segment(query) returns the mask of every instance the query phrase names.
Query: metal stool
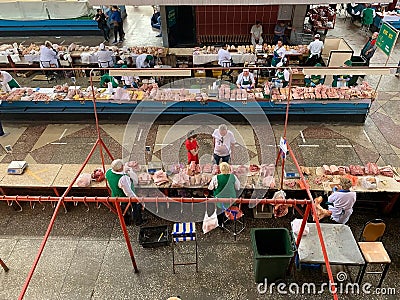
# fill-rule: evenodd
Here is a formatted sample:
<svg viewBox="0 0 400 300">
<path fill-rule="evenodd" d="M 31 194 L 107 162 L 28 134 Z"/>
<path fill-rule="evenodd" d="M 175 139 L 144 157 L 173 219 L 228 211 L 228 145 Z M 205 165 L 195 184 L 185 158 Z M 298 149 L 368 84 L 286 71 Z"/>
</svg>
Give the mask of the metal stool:
<svg viewBox="0 0 400 300">
<path fill-rule="evenodd" d="M 239 207 L 235 206 L 232 206 L 225 210 L 225 215 L 226 219 L 223 224 L 223 228 L 228 231 L 228 232 L 233 233 L 234 239 L 236 242 L 236 236 L 242 232 L 245 228 L 244 219 L 244 215 L 240 208 L 240 205 Z M 227 227 L 226 223 L 230 221 L 234 222 L 233 223 L 231 228 Z M 239 223 L 239 227 L 238 229 L 238 225 Z"/>
<path fill-rule="evenodd" d="M 180 265 L 196 265 L 196 272 L 198 272 L 198 247 L 196 235 L 196 227 L 194 221 L 189 223 L 176 223 L 173 225 L 172 236 L 172 245 L 173 267 L 173 273 L 175 273 L 175 266 Z M 195 243 L 195 261 L 190 261 L 176 263 L 175 259 L 175 253 L 176 243 L 181 242 L 187 242 L 191 241 Z"/>
<path fill-rule="evenodd" d="M 5 263 L 3 262 L 1 258 L 0 259 L 0 264 L 3 268 L 6 273 L 7 271 L 8 273 L 9 269 Z"/>
<path fill-rule="evenodd" d="M 383 281 L 387 273 L 391 263 L 391 260 L 385 248 L 381 242 L 357 242 L 363 255 L 365 260 L 365 263 L 363 267 L 360 271 L 357 282 L 361 285 L 363 278 L 365 274 L 380 274 L 381 276 L 378 286 L 378 288 L 381 287 Z M 373 271 L 365 272 L 369 264 L 377 264 L 381 266 L 381 271 Z"/>
</svg>

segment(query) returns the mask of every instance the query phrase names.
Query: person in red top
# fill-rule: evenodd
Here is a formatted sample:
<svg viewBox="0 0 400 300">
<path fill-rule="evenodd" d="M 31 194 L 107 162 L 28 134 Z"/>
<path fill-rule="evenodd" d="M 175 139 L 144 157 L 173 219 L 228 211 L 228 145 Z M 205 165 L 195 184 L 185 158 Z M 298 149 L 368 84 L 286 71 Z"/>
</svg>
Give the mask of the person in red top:
<svg viewBox="0 0 400 300">
<path fill-rule="evenodd" d="M 188 164 L 190 164 L 190 162 L 195 161 L 197 165 L 198 163 L 199 165 L 199 156 L 198 158 L 199 147 L 196 139 L 196 135 L 192 129 L 187 135 L 187 139 L 185 143 L 188 155 Z"/>
</svg>

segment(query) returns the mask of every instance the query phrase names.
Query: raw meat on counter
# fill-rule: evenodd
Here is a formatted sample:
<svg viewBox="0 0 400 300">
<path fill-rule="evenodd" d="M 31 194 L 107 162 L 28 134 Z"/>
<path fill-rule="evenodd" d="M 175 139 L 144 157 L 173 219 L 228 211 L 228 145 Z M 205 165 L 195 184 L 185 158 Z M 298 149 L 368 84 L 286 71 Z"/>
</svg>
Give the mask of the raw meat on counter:
<svg viewBox="0 0 400 300">
<path fill-rule="evenodd" d="M 153 176 L 153 180 L 156 185 L 159 186 L 165 183 L 168 183 L 169 181 L 165 172 L 161 170 L 157 171 L 156 171 Z"/>
<path fill-rule="evenodd" d="M 350 174 L 354 176 L 362 176 L 364 175 L 364 171 L 362 166 L 358 165 L 350 165 Z"/>
<path fill-rule="evenodd" d="M 376 163 L 374 163 L 368 162 L 366 166 L 365 167 L 365 174 L 368 175 L 378 175 L 380 173 L 379 170 L 379 169 Z"/>
</svg>

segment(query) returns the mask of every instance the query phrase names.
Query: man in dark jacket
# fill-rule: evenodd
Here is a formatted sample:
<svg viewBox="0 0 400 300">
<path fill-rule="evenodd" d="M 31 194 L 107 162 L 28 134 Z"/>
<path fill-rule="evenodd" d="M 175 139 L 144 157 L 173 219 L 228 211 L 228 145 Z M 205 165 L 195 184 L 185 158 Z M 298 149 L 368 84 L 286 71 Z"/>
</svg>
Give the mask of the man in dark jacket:
<svg viewBox="0 0 400 300">
<path fill-rule="evenodd" d="M 377 46 L 376 44 L 377 38 L 379 34 L 378 32 L 374 32 L 362 49 L 360 55 L 366 60 L 367 64 L 367 66 L 369 66 L 370 60 L 373 56 L 376 50 Z"/>
<path fill-rule="evenodd" d="M 108 16 L 103 13 L 102 9 L 97 9 L 97 14 L 95 15 L 95 19 L 98 24 L 98 28 L 102 31 L 105 41 L 108 42 L 109 40 L 109 35 L 110 29 L 107 22 Z"/>
<path fill-rule="evenodd" d="M 113 6 L 112 9 L 112 13 L 110 19 L 114 27 L 114 40 L 113 44 L 117 44 L 118 42 L 118 33 L 119 35 L 119 42 L 122 43 L 124 38 L 123 22 L 121 13 L 118 7 L 119 6 Z"/>
</svg>

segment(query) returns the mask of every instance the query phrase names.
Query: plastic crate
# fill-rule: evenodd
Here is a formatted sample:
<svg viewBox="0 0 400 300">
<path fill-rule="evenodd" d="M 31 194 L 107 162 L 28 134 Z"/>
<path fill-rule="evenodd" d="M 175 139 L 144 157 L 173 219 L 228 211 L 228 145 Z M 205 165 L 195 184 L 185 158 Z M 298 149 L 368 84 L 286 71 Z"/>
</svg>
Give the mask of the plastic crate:
<svg viewBox="0 0 400 300">
<path fill-rule="evenodd" d="M 172 239 L 167 225 L 161 225 L 163 226 L 141 227 L 139 233 L 139 244 L 144 248 L 150 248 L 163 246 L 167 246 L 171 243 Z"/>
</svg>

